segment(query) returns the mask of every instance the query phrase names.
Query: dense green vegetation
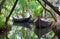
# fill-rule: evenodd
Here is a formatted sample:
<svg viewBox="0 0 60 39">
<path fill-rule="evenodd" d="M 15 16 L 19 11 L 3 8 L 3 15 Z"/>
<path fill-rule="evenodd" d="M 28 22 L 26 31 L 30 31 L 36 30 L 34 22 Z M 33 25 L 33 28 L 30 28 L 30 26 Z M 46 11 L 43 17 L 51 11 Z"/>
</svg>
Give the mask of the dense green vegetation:
<svg viewBox="0 0 60 39">
<path fill-rule="evenodd" d="M 38 36 L 34 33 L 35 25 L 31 25 L 32 26 L 32 29 L 31 30 L 25 27 L 22 27 L 22 26 L 15 26 L 15 25 L 13 25 L 13 22 L 12 20 L 14 16 L 15 18 L 28 18 L 31 15 L 32 16 L 32 19 L 35 19 L 37 16 L 40 16 L 40 18 L 43 18 L 43 11 L 44 11 L 44 9 L 41 5 L 37 0 L 18 0 L 18 1 L 14 10 L 12 12 L 11 16 L 9 18 L 7 23 L 7 25 L 5 25 L 6 19 L 7 19 L 12 9 L 12 7 L 13 7 L 16 0 L 5 0 L 4 4 L 3 5 L 0 13 L 0 39 L 7 39 L 7 37 L 10 39 L 38 39 Z M 48 38 L 52 39 L 54 37 L 55 34 L 54 33 L 52 30 L 51 32 L 47 33 L 47 35 L 43 35 L 42 38 L 45 38 L 46 39 Z M 51 14 L 49 12 L 46 11 L 46 17 L 51 19 L 50 21 L 53 21 Z M 52 14 L 54 12 L 52 8 L 48 7 L 50 11 L 52 11 Z M 58 2 L 58 0 L 57 0 L 57 2 L 55 3 L 60 4 L 60 2 Z M 1 5 L 2 0 L 0 0 L 0 5 Z M 52 2 L 52 0 L 48 2 Z M 41 1 L 44 4 L 44 2 Z M 6 32 L 8 33 L 6 34 Z M 58 2 L 58 3 L 57 2 Z M 7 36 L 6 36 L 7 35 Z"/>
</svg>

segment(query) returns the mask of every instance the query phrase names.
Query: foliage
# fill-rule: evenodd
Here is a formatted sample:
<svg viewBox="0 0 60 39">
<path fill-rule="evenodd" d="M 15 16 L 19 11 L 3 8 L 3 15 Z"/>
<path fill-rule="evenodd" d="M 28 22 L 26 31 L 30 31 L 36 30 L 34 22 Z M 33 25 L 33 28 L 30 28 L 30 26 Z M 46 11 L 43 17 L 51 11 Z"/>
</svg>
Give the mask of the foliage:
<svg viewBox="0 0 60 39">
<path fill-rule="evenodd" d="M 10 32 L 8 32 L 8 37 L 9 37 L 9 39 L 38 39 L 37 35 L 34 33 L 34 29 L 30 30 L 28 28 L 22 27 L 21 26 L 15 26 L 13 25 L 13 21 L 12 20 L 13 18 L 12 17 L 17 17 L 18 18 L 16 14 L 18 14 L 21 15 L 23 17 L 24 15 L 26 16 L 25 14 L 28 14 L 29 13 L 29 15 L 32 15 L 32 17 L 34 18 L 34 17 L 40 16 L 41 17 L 42 16 L 43 8 L 36 0 L 18 0 L 17 6 L 15 8 L 14 12 L 13 13 L 8 22 L 8 25 L 12 27 Z M 5 24 L 6 18 L 10 14 L 10 12 L 14 4 L 14 3 L 16 0 L 6 0 L 6 2 L 4 4 L 0 15 L 0 28 L 3 28 L 4 25 Z M 52 38 L 54 37 L 54 33 L 52 32 L 49 33 L 49 36 Z M 5 39 L 5 36 L 0 36 L 0 39 Z M 48 14 L 48 12 L 47 12 L 47 17 L 51 17 L 51 15 L 50 14 Z M 0 4 L 2 0 L 0 0 Z M 58 27 L 60 29 L 60 27 Z M 34 26 L 31 26 L 34 27 Z M 29 10 L 31 10 L 29 11 Z M 51 0 L 52 1 L 52 0 Z M 51 9 L 52 10 L 52 9 Z M 30 12 L 31 11 L 31 12 Z"/>
<path fill-rule="evenodd" d="M 3 26 L 5 22 L 5 18 L 3 14 L 1 14 L 0 17 L 0 28 L 3 27 Z"/>
<path fill-rule="evenodd" d="M 34 18 L 34 16 L 38 16 L 42 15 L 43 8 L 42 7 L 39 3 L 35 1 L 30 1 L 32 2 L 29 2 L 28 6 L 32 9 L 33 13 L 32 14 Z"/>
</svg>

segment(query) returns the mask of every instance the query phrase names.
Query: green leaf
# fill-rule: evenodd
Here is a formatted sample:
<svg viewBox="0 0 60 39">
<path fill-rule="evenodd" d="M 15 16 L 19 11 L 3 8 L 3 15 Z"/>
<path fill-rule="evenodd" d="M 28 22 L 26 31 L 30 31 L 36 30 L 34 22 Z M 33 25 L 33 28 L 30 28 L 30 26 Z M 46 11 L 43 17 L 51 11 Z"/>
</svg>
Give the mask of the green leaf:
<svg viewBox="0 0 60 39">
<path fill-rule="evenodd" d="M 27 5 L 26 4 L 26 0 L 19 0 L 19 4 L 23 6 Z"/>
</svg>

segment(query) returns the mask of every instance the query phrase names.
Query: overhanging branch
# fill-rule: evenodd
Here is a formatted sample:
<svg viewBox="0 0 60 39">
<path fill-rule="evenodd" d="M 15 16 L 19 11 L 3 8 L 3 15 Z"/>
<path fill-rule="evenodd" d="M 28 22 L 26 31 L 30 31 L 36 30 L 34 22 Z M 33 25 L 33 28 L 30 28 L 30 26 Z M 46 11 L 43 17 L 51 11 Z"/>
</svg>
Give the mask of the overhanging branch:
<svg viewBox="0 0 60 39">
<path fill-rule="evenodd" d="M 43 1 L 48 5 L 59 15 L 60 15 L 60 11 L 54 7 L 51 3 L 46 0 L 41 0 Z"/>
<path fill-rule="evenodd" d="M 11 15 L 14 10 L 14 8 L 15 8 L 18 1 L 19 0 L 16 0 L 12 8 L 10 13 L 6 19 L 5 25 L 6 24 L 7 24 L 8 21 Z"/>
<path fill-rule="evenodd" d="M 38 0 L 37 0 L 41 5 L 43 8 L 49 12 L 50 12 L 50 13 L 54 19 L 56 22 L 57 20 L 51 11 L 45 8 L 42 3 Z"/>
</svg>

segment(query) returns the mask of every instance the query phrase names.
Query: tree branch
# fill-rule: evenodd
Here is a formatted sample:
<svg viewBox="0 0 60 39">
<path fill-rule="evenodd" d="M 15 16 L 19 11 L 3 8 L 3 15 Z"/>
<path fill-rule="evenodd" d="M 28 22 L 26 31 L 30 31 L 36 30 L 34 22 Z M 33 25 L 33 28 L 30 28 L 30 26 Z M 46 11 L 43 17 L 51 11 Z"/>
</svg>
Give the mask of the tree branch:
<svg viewBox="0 0 60 39">
<path fill-rule="evenodd" d="M 0 4 L 0 14 L 4 3 L 6 0 L 2 0 L 2 2 Z"/>
<path fill-rule="evenodd" d="M 46 4 L 50 6 L 58 15 L 60 15 L 60 11 L 59 10 L 54 7 L 56 6 L 54 6 L 49 2 L 47 0 L 43 0 Z"/>
<path fill-rule="evenodd" d="M 57 20 L 51 11 L 45 8 L 39 0 L 37 0 L 41 5 L 43 8 L 49 12 L 50 12 L 50 13 L 56 22 Z"/>
<path fill-rule="evenodd" d="M 9 15 L 6 19 L 5 25 L 6 24 L 7 24 L 8 21 L 11 15 L 14 10 L 14 8 L 15 8 L 18 1 L 19 0 L 16 0 L 13 7 L 12 7 L 11 11 Z"/>
</svg>

